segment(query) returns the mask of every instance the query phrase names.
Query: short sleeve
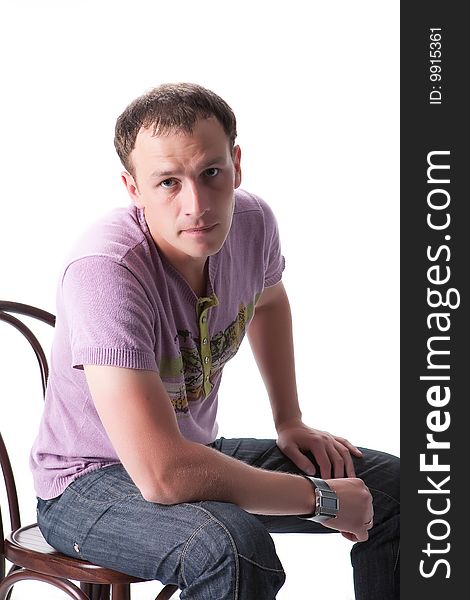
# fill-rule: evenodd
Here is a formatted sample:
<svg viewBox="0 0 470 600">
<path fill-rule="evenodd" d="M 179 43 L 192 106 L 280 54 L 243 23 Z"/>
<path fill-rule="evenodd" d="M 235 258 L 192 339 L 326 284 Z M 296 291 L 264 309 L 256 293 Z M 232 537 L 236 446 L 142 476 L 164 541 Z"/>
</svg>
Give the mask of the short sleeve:
<svg viewBox="0 0 470 600">
<path fill-rule="evenodd" d="M 285 259 L 281 251 L 281 246 L 278 225 L 274 213 L 268 204 L 258 196 L 257 199 L 263 211 L 265 232 L 264 243 L 264 286 L 269 287 L 274 285 L 280 281 L 285 267 Z"/>
<path fill-rule="evenodd" d="M 156 325 L 155 313 L 144 289 L 134 274 L 125 266 L 106 256 L 91 256 L 79 259 L 67 267 L 62 282 L 62 301 L 69 334 L 73 368 L 82 368 L 86 364 L 115 366 L 158 371 L 155 357 Z"/>
</svg>

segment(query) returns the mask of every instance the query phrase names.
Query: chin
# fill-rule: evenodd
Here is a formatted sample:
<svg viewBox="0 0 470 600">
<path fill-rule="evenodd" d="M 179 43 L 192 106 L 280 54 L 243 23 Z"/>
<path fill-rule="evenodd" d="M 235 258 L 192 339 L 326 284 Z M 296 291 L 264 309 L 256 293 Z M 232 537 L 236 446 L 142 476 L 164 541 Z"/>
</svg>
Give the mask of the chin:
<svg viewBox="0 0 470 600">
<path fill-rule="evenodd" d="M 224 239 L 210 240 L 203 240 L 195 241 L 189 244 L 185 244 L 185 248 L 184 250 L 187 254 L 196 258 L 201 258 L 209 256 L 217 253 L 222 247 L 225 241 L 225 236 Z"/>
<path fill-rule="evenodd" d="M 196 247 L 192 246 L 191 248 L 185 248 L 185 253 L 194 258 L 204 258 L 216 254 L 221 248 L 223 244 L 201 244 Z"/>
</svg>

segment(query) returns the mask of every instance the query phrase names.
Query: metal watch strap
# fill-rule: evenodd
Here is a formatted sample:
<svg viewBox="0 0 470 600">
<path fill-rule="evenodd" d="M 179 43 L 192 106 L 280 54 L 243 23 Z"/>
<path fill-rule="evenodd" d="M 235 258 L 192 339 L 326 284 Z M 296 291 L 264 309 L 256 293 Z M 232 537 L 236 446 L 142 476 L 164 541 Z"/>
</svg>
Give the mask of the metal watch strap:
<svg viewBox="0 0 470 600">
<path fill-rule="evenodd" d="M 300 515 L 301 518 L 308 519 L 317 522 L 321 522 L 335 518 L 336 518 L 339 507 L 339 501 L 335 492 L 331 488 L 325 480 L 312 476 L 304 475 L 305 478 L 309 480 L 315 492 L 316 501 L 315 504 L 315 510 L 309 515 Z M 321 499 L 323 498 L 330 500 L 335 504 L 335 508 L 327 509 L 326 510 L 321 507 Z M 321 498 L 320 499 L 317 493 L 317 489 L 320 493 Z"/>
<path fill-rule="evenodd" d="M 325 491 L 333 491 L 327 482 L 323 479 L 311 476 L 305 475 L 306 478 L 310 480 L 313 484 L 313 487 Z"/>
</svg>

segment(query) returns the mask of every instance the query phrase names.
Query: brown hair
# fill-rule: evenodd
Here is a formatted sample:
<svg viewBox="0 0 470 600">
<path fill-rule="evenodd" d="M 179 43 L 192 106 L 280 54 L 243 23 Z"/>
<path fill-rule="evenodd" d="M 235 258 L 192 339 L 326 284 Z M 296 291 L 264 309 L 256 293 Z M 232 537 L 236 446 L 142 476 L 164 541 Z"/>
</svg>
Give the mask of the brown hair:
<svg viewBox="0 0 470 600">
<path fill-rule="evenodd" d="M 135 176 L 134 169 L 130 156 L 135 144 L 138 133 L 142 127 L 147 128 L 153 127 L 153 135 L 163 135 L 175 131 L 179 131 L 191 134 L 196 121 L 200 118 L 207 118 L 214 116 L 219 121 L 228 137 L 232 150 L 236 139 L 236 118 L 231 108 L 225 101 L 212 91 L 194 83 L 167 83 L 151 89 L 130 103 L 116 121 L 114 144 L 118 155 L 123 165 L 128 172 Z"/>
</svg>

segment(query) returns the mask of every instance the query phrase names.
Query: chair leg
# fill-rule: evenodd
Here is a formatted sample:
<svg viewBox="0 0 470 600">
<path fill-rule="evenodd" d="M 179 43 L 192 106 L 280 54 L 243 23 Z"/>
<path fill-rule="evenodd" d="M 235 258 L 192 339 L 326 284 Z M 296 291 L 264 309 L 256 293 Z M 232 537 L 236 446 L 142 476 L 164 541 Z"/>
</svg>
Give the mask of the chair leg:
<svg viewBox="0 0 470 600">
<path fill-rule="evenodd" d="M 110 600 L 111 587 L 112 586 L 103 584 L 98 587 L 100 588 L 99 593 L 100 594 L 97 598 L 97 600 Z"/>
<path fill-rule="evenodd" d="M 82 582 L 80 585 L 80 589 L 87 595 L 90 600 L 110 600 L 110 585 L 104 584 L 95 584 Z"/>
<path fill-rule="evenodd" d="M 170 600 L 174 593 L 176 593 L 179 589 L 177 585 L 170 584 L 166 584 L 163 588 L 158 595 L 155 600 Z"/>
<path fill-rule="evenodd" d="M 130 584 L 111 584 L 111 600 L 130 600 L 131 596 L 130 595 Z"/>
</svg>

